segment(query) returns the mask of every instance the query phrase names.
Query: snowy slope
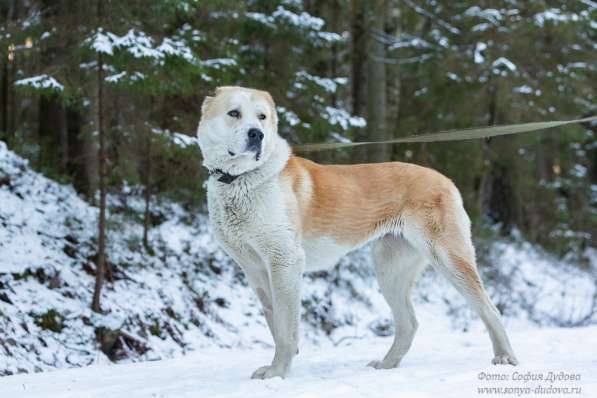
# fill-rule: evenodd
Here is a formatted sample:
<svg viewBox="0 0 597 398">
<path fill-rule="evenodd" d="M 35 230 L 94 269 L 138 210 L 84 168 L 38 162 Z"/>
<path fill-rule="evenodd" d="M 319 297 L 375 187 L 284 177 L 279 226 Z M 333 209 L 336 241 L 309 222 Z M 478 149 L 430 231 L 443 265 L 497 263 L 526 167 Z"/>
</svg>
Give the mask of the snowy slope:
<svg viewBox="0 0 597 398">
<path fill-rule="evenodd" d="M 218 248 L 211 236 L 205 216 L 188 212 L 179 205 L 162 199 L 154 204 L 152 210 L 155 225 L 150 234 L 151 252 L 140 246 L 142 202 L 135 187 L 125 187 L 122 193 L 110 196 L 108 258 L 113 269 L 114 281 L 106 284 L 102 298 L 105 316 L 89 311 L 94 279 L 94 259 L 97 209 L 79 198 L 71 187 L 58 184 L 31 170 L 25 161 L 0 143 L 0 375 L 51 370 L 58 368 L 110 364 L 110 360 L 132 362 L 170 358 L 217 347 L 240 349 L 271 346 L 271 339 L 256 299 L 239 270 Z M 597 323 L 595 275 L 597 256 L 592 248 L 585 253 L 591 264 L 583 271 L 573 264 L 556 260 L 527 243 L 496 242 L 486 246 L 484 258 L 492 259 L 481 270 L 489 292 L 505 316 L 508 329 L 523 330 L 540 325 L 549 326 L 591 325 Z M 365 248 L 345 259 L 332 272 L 308 274 L 303 293 L 302 340 L 306 350 L 329 347 L 391 334 L 390 312 L 379 292 Z M 480 329 L 480 322 L 457 293 L 432 271 L 421 278 L 415 291 L 415 301 L 419 318 L 429 314 L 453 333 Z"/>
<path fill-rule="evenodd" d="M 343 344 L 338 347 L 303 347 L 287 379 L 249 380 L 251 371 L 269 361 L 272 350 L 206 349 L 179 359 L 123 365 L 97 366 L 39 374 L 10 376 L 0 379 L 0 396 L 15 398 L 88 398 L 155 397 L 166 398 L 207 397 L 212 398 L 231 397 L 336 397 L 340 398 L 363 397 L 425 397 L 460 398 L 499 394 L 478 391 L 484 388 L 519 388 L 506 396 L 545 397 L 575 396 L 594 397 L 597 393 L 597 326 L 571 329 L 542 329 L 512 333 L 513 344 L 522 363 L 519 367 L 489 365 L 491 353 L 487 336 L 481 332 L 455 333 L 444 325 L 438 327 L 431 319 L 423 323 L 411 351 L 399 368 L 388 370 L 374 370 L 365 366 L 370 359 L 382 356 L 391 342 L 390 338 L 370 338 Z M 580 380 L 566 381 L 511 380 L 542 374 L 545 379 L 549 378 L 549 372 L 579 375 Z M 580 394 L 540 394 L 538 388 L 580 388 Z M 506 375 L 510 380 L 506 381 L 479 380 L 487 374 Z"/>
</svg>

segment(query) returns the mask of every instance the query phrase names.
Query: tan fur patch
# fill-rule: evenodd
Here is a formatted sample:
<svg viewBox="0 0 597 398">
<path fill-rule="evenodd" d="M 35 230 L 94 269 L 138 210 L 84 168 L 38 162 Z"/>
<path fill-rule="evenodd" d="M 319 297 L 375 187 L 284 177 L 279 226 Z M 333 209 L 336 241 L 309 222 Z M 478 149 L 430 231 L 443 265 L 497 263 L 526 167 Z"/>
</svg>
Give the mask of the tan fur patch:
<svg viewBox="0 0 597 398">
<path fill-rule="evenodd" d="M 454 253 L 450 253 L 449 257 L 452 264 L 458 271 L 456 275 L 460 274 L 465 281 L 465 286 L 470 289 L 481 290 L 482 288 L 482 283 L 477 270 L 476 266 L 474 262 L 474 258 L 468 260 L 459 255 Z"/>
<path fill-rule="evenodd" d="M 415 219 L 433 238 L 439 238 L 445 233 L 444 226 L 453 206 L 455 188 L 450 180 L 434 170 L 411 164 L 398 162 L 375 164 L 345 165 L 321 165 L 299 157 L 291 157 L 283 173 L 293 178 L 293 189 L 298 201 L 302 215 L 303 234 L 312 235 L 326 235 L 334 238 L 341 243 L 356 245 L 369 239 L 379 228 L 388 223 L 397 222 L 402 217 L 407 217 L 411 220 Z"/>
</svg>

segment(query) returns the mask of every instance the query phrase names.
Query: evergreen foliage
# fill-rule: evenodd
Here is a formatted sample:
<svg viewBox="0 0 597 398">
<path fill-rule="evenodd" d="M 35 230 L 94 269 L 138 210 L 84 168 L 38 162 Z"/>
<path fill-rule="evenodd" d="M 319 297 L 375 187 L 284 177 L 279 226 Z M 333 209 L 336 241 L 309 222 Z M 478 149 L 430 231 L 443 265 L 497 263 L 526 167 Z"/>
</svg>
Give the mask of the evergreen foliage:
<svg viewBox="0 0 597 398">
<path fill-rule="evenodd" d="M 278 105 L 281 134 L 293 143 L 381 138 L 462 127 L 582 117 L 597 113 L 595 94 L 597 75 L 597 5 L 591 1 L 513 1 L 449 2 L 430 0 L 388 0 L 369 2 L 358 0 L 252 0 L 243 2 L 179 0 L 132 1 L 10 0 L 0 2 L 0 135 L 11 147 L 29 158 L 34 166 L 54 178 L 71 182 L 88 201 L 95 202 L 98 188 L 98 53 L 103 63 L 103 111 L 108 171 L 107 189 L 113 193 L 142 188 L 146 193 L 146 230 L 153 225 L 152 202 L 165 195 L 200 212 L 204 199 L 202 182 L 207 176 L 193 140 L 203 97 L 221 85 L 241 85 L 270 90 Z M 577 254 L 596 243 L 597 160 L 596 125 L 573 125 L 545 133 L 496 138 L 489 141 L 394 146 L 383 150 L 345 150 L 312 155 L 313 160 L 328 162 L 402 160 L 435 167 L 456 181 L 479 234 L 519 234 L 560 254 Z"/>
</svg>

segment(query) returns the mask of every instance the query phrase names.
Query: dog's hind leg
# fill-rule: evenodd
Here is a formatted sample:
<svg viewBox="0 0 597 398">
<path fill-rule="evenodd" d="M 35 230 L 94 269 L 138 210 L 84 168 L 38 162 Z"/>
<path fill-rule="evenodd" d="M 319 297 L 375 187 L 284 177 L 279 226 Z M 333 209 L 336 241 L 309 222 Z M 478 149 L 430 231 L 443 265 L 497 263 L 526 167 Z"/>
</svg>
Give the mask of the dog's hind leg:
<svg viewBox="0 0 597 398">
<path fill-rule="evenodd" d="M 436 216 L 440 213 L 429 213 L 426 222 L 420 223 L 422 227 L 409 228 L 404 236 L 429 260 L 434 268 L 443 275 L 464 297 L 481 318 L 484 323 L 492 342 L 494 354 L 493 364 L 509 364 L 516 365 L 518 362 L 514 354 L 505 330 L 501 322 L 498 310 L 491 301 L 484 288 L 476 267 L 475 251 L 470 234 L 470 221 L 461 205 L 457 204 L 443 218 Z"/>
<path fill-rule="evenodd" d="M 450 244 L 436 249 L 434 267 L 448 279 L 451 283 L 465 298 L 481 318 L 489 334 L 492 343 L 494 354 L 493 364 L 506 364 L 517 365 L 518 361 L 513 352 L 508 337 L 500 319 L 499 312 L 487 294 L 477 270 L 474 254 L 472 243 L 461 245 Z"/>
<path fill-rule="evenodd" d="M 395 323 L 395 335 L 393 344 L 383 360 L 372 361 L 367 365 L 378 369 L 394 368 L 399 365 L 400 361 L 410 348 L 418 325 L 410 295 L 417 278 L 425 267 L 426 261 L 406 240 L 388 235 L 375 242 L 372 247 L 373 260 L 380 289 L 391 309 Z"/>
</svg>

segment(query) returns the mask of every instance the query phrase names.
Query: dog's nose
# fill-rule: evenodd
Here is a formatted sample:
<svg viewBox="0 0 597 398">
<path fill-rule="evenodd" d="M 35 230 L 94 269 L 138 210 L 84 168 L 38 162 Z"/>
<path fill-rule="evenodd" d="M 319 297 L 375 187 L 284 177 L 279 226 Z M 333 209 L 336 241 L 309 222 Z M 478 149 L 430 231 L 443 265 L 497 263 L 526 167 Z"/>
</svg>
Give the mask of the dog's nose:
<svg viewBox="0 0 597 398">
<path fill-rule="evenodd" d="M 260 143 L 263 139 L 264 135 L 262 131 L 256 128 L 250 128 L 248 132 L 249 143 Z"/>
</svg>

